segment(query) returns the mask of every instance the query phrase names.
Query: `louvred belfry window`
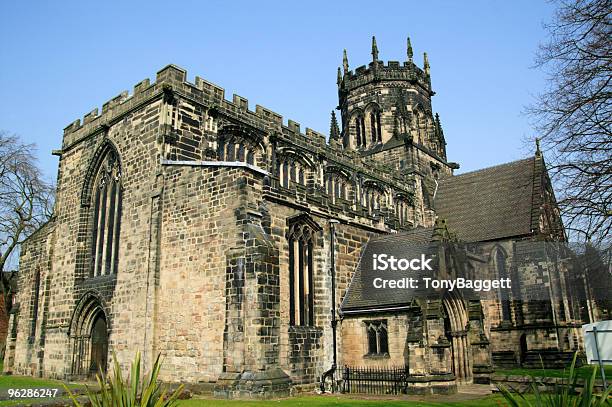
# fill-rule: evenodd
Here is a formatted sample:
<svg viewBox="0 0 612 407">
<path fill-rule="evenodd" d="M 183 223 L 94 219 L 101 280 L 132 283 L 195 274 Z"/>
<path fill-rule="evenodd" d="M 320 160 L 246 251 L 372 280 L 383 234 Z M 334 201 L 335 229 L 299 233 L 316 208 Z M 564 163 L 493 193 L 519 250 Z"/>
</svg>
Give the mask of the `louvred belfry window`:
<svg viewBox="0 0 612 407">
<path fill-rule="evenodd" d="M 118 158 L 115 152 L 111 150 L 106 155 L 102 161 L 95 178 L 92 196 L 93 219 L 92 234 L 92 277 L 116 273 L 118 261 L 122 193 L 121 180 L 122 176 Z"/>
</svg>

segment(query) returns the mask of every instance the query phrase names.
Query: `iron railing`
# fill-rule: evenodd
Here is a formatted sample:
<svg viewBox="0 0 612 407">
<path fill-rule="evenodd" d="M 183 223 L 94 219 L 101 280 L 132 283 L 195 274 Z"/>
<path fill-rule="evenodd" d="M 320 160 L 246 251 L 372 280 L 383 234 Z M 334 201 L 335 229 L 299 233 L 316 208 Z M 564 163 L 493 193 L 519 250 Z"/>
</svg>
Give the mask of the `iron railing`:
<svg viewBox="0 0 612 407">
<path fill-rule="evenodd" d="M 408 366 L 378 368 L 380 367 L 355 367 L 345 366 L 343 373 L 343 393 L 350 393 L 385 394 L 405 394 L 407 390 Z"/>
</svg>

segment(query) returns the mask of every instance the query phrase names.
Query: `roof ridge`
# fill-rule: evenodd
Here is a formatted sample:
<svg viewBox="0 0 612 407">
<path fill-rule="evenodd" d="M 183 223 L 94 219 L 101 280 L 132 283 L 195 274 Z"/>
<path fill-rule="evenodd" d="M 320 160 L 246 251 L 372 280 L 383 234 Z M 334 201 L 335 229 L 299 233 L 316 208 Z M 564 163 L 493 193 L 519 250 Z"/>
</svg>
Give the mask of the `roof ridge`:
<svg viewBox="0 0 612 407">
<path fill-rule="evenodd" d="M 370 241 L 378 242 L 390 239 L 395 239 L 410 236 L 431 232 L 433 235 L 434 227 L 424 227 L 420 225 L 409 230 L 383 235 L 377 236 L 373 236 Z"/>
<path fill-rule="evenodd" d="M 441 180 L 443 182 L 467 175 L 470 175 L 495 169 L 516 164 L 520 162 L 525 161 L 534 160 L 534 157 L 527 157 L 524 158 L 505 163 L 483 168 L 471 171 L 445 178 Z"/>
</svg>

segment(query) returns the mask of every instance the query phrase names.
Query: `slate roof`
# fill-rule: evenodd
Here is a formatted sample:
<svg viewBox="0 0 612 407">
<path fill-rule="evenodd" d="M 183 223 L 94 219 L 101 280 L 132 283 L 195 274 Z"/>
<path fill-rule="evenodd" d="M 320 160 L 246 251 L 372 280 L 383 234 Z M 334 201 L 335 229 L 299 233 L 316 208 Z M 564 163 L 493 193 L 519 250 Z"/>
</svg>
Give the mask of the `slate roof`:
<svg viewBox="0 0 612 407">
<path fill-rule="evenodd" d="M 397 258 L 415 258 L 420 257 L 421 253 L 428 253 L 431 248 L 431 240 L 434 228 L 417 228 L 410 231 L 371 238 L 363 250 L 361 259 L 352 278 L 347 292 L 341 304 L 341 312 L 346 313 L 357 312 L 363 310 L 382 309 L 391 309 L 409 306 L 413 299 L 423 297 L 423 293 L 418 290 L 404 289 L 376 289 L 373 285 L 374 278 L 378 277 L 390 279 L 397 279 L 403 277 L 417 277 L 417 272 L 411 271 L 373 271 L 373 254 L 384 254 L 393 255 Z"/>
<path fill-rule="evenodd" d="M 456 233 L 459 239 L 467 242 L 486 241 L 530 235 L 537 225 L 539 214 L 538 200 L 540 187 L 539 176 L 542 166 L 541 159 L 533 157 L 446 178 L 440 181 L 434 204 L 437 216 L 446 219 L 449 231 Z"/>
</svg>

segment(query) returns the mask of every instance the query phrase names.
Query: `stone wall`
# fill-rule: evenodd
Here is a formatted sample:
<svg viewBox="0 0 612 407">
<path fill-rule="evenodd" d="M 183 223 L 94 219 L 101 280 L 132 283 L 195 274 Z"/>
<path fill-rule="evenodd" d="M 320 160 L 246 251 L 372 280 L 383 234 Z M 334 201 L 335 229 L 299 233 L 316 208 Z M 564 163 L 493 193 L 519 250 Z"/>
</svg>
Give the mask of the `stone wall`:
<svg viewBox="0 0 612 407">
<path fill-rule="evenodd" d="M 20 261 L 20 270 L 17 277 L 19 289 L 15 297 L 15 304 L 9 322 L 9 335 L 7 339 L 7 347 L 5 355 L 4 371 L 13 373 L 38 376 L 42 374 L 46 325 L 46 315 L 48 311 L 50 271 L 55 224 L 52 220 L 27 239 L 22 245 Z"/>
<path fill-rule="evenodd" d="M 154 285 L 151 289 L 151 304 L 155 322 L 153 353 L 161 352 L 165 361 L 161 376 L 164 380 L 173 381 L 207 382 L 216 380 L 223 367 L 223 351 L 226 304 L 226 267 L 228 251 L 238 245 L 237 211 L 245 203 L 241 185 L 253 176 L 248 170 L 237 168 L 167 167 L 161 199 L 161 232 L 159 238 L 159 266 L 155 270 Z"/>
<path fill-rule="evenodd" d="M 83 129 L 90 129 L 90 133 L 78 138 L 67 130 L 59 165 L 54 222 L 54 240 L 48 242 L 49 262 L 42 259 L 31 260 L 37 265 L 28 266 L 27 244 L 22 260 L 23 295 L 31 291 L 31 285 L 26 283 L 29 270 L 37 267 L 51 273 L 43 279 L 48 297 L 39 299 L 45 303 L 45 311 L 41 318 L 45 320 L 44 356 L 40 364 L 40 374 L 50 377 L 64 378 L 70 375 L 74 352 L 70 336 L 70 326 L 75 308 L 86 293 L 91 293 L 100 299 L 109 323 L 110 349 L 116 352 L 122 365 L 126 366 L 143 344 L 133 330 L 143 332 L 145 319 L 143 295 L 148 257 L 151 196 L 156 187 L 158 122 L 161 100 L 144 105 L 134 106 L 132 110 L 122 112 L 121 120 L 111 120 L 112 110 L 108 110 L 103 124 L 94 128 L 90 116 L 86 117 Z M 115 149 L 120 157 L 122 171 L 123 207 L 121 226 L 119 274 L 91 278 L 91 194 L 95 164 L 109 148 Z M 29 355 L 35 348 L 21 337 L 27 333 L 24 315 L 20 312 L 15 363 L 16 370 L 32 363 Z"/>
<path fill-rule="evenodd" d="M 331 318 L 331 255 L 335 255 L 336 305 L 340 306 L 368 238 L 435 223 L 432 201 L 436 177 L 450 174 L 455 167 L 447 163 L 441 130 L 433 121 L 428 73 L 408 67 L 404 81 L 351 87 L 372 73 L 366 69 L 357 69 L 341 105 L 346 132 L 352 108 L 365 109 L 380 90 L 384 141 L 398 142 L 391 148 L 378 151 L 356 151 L 307 128 L 302 132 L 299 124 L 257 104 L 252 112 L 246 99 L 237 95 L 226 101 L 225 90 L 198 77 L 190 84 L 185 71 L 172 65 L 159 71 L 154 84 L 147 79 L 137 84 L 131 96 L 126 91 L 89 113 L 65 128 L 58 173 L 57 198 L 53 221 L 31 237 L 22 250 L 18 303 L 5 370 L 65 379 L 73 376 L 73 366 L 82 356 L 77 351 L 77 326 L 85 301 L 94 301 L 108 324 L 109 355 L 114 352 L 124 370 L 139 350 L 148 369 L 158 353 L 165 359 L 160 378 L 167 382 L 215 383 L 217 393 L 225 397 L 288 394 L 289 384 L 313 386 L 333 361 Z M 364 358 L 363 318 L 344 318 L 337 331 L 339 363 L 373 366 L 409 364 L 418 376 L 436 376 L 452 388 L 449 372 L 450 345 L 444 338 L 445 330 L 440 303 L 434 313 L 423 305 L 423 315 L 388 314 L 390 358 Z M 110 150 L 119 157 L 122 194 L 118 273 L 92 277 L 92 194 L 97 170 Z M 313 248 L 314 322 L 311 326 L 289 326 L 289 227 L 295 218 L 305 219 L 316 231 Z M 515 331 L 501 323 L 498 303 L 485 308 L 485 326 L 491 327 L 493 342 L 516 343 Z M 427 115 L 426 126 L 395 131 L 397 113 L 409 114 L 412 109 Z M 454 329 L 469 353 L 482 342 L 472 334 L 483 328 L 475 323 L 468 333 Z M 330 221 L 337 222 L 332 254 Z M 406 217 L 397 216 L 399 204 L 408 204 Z M 375 191 L 377 202 L 369 205 L 367 196 Z M 389 64 L 387 74 L 401 68 L 397 64 Z M 430 386 L 419 378 L 414 387 Z M 476 359 L 486 365 L 485 352 Z M 533 276 L 533 270 L 527 267 L 523 274 Z M 406 92 L 390 91 L 398 85 Z M 503 244 L 510 254 L 512 244 Z"/>
<path fill-rule="evenodd" d="M 579 330 L 581 318 L 576 311 L 579 295 L 572 293 L 568 283 L 571 272 L 560 259 L 563 255 L 559 251 L 562 245 L 532 240 L 506 240 L 478 245 L 478 250 L 487 263 L 485 272 L 492 278 L 499 278 L 495 266 L 495 252 L 500 249 L 506 257 L 506 268 L 513 285 L 509 300 L 510 318 L 503 319 L 502 304 L 499 297 L 482 301 L 485 318 L 486 329 L 490 331 L 491 347 L 495 365 L 499 367 L 518 366 L 539 352 L 557 351 L 560 358 L 565 358 L 564 354 L 581 348 L 582 340 Z"/>
<path fill-rule="evenodd" d="M 407 321 L 405 315 L 392 314 L 382 314 L 359 318 L 351 317 L 343 319 L 341 323 L 342 343 L 342 361 L 341 366 L 345 365 L 359 367 L 359 366 L 370 367 L 404 367 L 408 362 L 408 355 L 409 351 L 406 339 L 407 335 Z M 368 355 L 368 338 L 366 330 L 366 322 L 372 320 L 384 320 L 387 324 L 388 340 L 389 350 L 388 355 Z"/>
</svg>

